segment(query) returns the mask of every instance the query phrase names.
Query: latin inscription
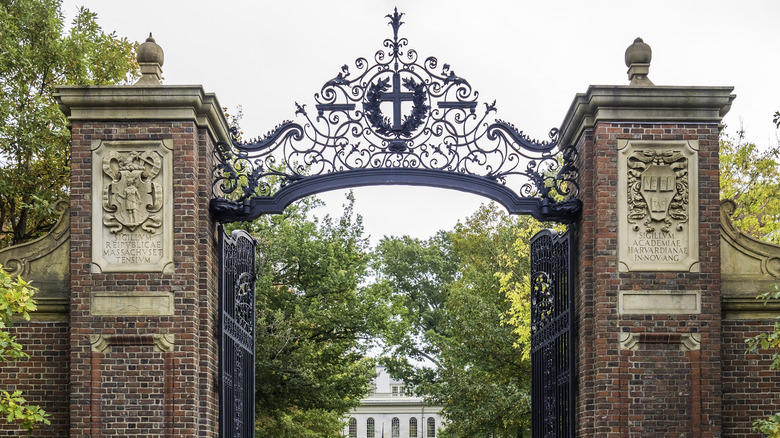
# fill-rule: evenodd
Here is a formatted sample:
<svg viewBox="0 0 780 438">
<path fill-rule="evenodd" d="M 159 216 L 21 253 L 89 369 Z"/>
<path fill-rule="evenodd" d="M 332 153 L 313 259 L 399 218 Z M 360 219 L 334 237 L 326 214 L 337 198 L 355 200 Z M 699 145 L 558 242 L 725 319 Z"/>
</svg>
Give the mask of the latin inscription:
<svg viewBox="0 0 780 438">
<path fill-rule="evenodd" d="M 104 259 L 112 263 L 149 264 L 158 263 L 163 255 L 163 243 L 160 235 L 155 234 L 137 233 L 120 233 L 114 235 L 106 236 L 106 241 L 104 242 L 103 255 Z"/>
<path fill-rule="evenodd" d="M 635 234 L 628 247 L 628 254 L 633 261 L 640 262 L 679 262 L 685 259 L 689 252 L 686 244 L 680 236 L 675 233 L 652 233 L 640 232 Z"/>
</svg>

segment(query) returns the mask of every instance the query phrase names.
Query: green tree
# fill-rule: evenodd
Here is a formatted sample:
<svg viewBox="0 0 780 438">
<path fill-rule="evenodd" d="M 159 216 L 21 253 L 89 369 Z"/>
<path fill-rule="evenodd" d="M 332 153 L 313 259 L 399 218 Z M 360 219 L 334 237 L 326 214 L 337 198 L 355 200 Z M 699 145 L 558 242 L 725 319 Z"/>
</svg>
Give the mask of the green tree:
<svg viewBox="0 0 780 438">
<path fill-rule="evenodd" d="M 53 208 L 56 201 L 68 196 L 70 155 L 70 136 L 65 119 L 54 98 L 55 87 L 62 85 L 100 85 L 122 83 L 135 77 L 137 65 L 134 55 L 135 44 L 112 33 L 106 34 L 97 23 L 95 14 L 84 8 L 80 9 L 69 30 L 65 34 L 60 0 L 1 0 L 0 5 L 0 116 L 0 209 L 1 245 L 17 244 L 37 237 L 48 231 L 56 220 Z"/>
<path fill-rule="evenodd" d="M 8 331 L 14 317 L 23 317 L 26 321 L 30 319 L 29 312 L 36 310 L 36 303 L 32 298 L 36 290 L 20 277 L 13 278 L 0 266 L 0 362 L 15 360 L 23 360 L 30 357 L 22 351 L 22 347 Z M 31 431 L 39 424 L 50 424 L 47 414 L 40 407 L 28 404 L 19 390 L 10 393 L 5 390 L 0 390 L 0 414 L 8 423 L 20 422 L 23 428 Z"/>
<path fill-rule="evenodd" d="M 543 229 L 542 224 L 534 221 L 527 221 L 525 227 L 514 227 L 515 236 L 512 248 L 499 256 L 499 269 L 497 273 L 501 286 L 501 292 L 505 294 L 510 303 L 510 307 L 505 318 L 505 322 L 513 327 L 517 347 L 521 349 L 525 359 L 530 359 L 531 332 L 530 328 L 531 302 L 530 279 L 530 240 L 535 234 Z"/>
<path fill-rule="evenodd" d="M 342 430 L 341 418 L 365 396 L 375 372 L 375 361 L 366 357 L 366 352 L 385 320 L 387 305 L 371 288 L 361 287 L 366 271 L 368 257 L 361 219 L 353 210 L 354 197 L 350 194 L 343 216 L 335 220 L 328 217 L 322 220 L 308 218 L 316 201 L 308 199 L 287 208 L 283 215 L 266 216 L 247 226 L 258 242 L 258 252 L 256 365 L 257 437 L 340 437 Z"/>
<path fill-rule="evenodd" d="M 407 236 L 399 237 L 386 237 L 380 241 L 374 253 L 373 269 L 378 280 L 372 287 L 391 297 L 391 313 L 397 316 L 387 322 L 384 333 L 384 342 L 390 355 L 383 360 L 393 375 L 402 375 L 410 386 L 417 386 L 434 378 L 435 368 L 439 366 L 439 354 L 441 346 L 434 342 L 446 332 L 444 307 L 451 287 L 458 275 L 458 257 L 452 250 L 451 234 L 442 231 L 425 241 Z M 411 361 L 418 365 L 413 369 L 410 365 Z"/>
<path fill-rule="evenodd" d="M 496 206 L 485 206 L 450 232 L 443 232 L 426 241 L 408 238 L 386 238 L 378 245 L 376 266 L 378 283 L 386 284 L 393 295 L 395 319 L 400 320 L 399 326 L 411 330 L 407 335 L 399 337 L 396 326 L 387 338 L 390 356 L 383 359 L 392 375 L 402 378 L 419 393 L 433 403 L 441 404 L 448 423 L 440 436 L 497 437 L 519 437 L 527 430 L 530 422 L 530 362 L 522 356 L 524 347 L 513 332 L 516 328 L 506 322 L 511 316 L 511 302 L 501 290 L 501 258 L 513 248 L 518 229 L 528 226 L 530 219 L 510 217 Z M 406 343 L 392 343 L 400 339 Z"/>
<path fill-rule="evenodd" d="M 721 199 L 732 199 L 736 205 L 733 221 L 736 227 L 758 238 L 780 244 L 780 145 L 762 150 L 753 143 L 744 141 L 744 131 L 739 131 L 736 138 L 725 136 L 720 140 L 720 171 Z"/>
</svg>

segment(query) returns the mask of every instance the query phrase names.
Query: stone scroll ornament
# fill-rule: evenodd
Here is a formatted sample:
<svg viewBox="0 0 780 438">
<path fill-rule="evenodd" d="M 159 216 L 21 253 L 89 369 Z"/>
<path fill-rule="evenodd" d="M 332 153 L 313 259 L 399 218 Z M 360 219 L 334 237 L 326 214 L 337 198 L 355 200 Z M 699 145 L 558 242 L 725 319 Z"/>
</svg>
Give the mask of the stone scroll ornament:
<svg viewBox="0 0 780 438">
<path fill-rule="evenodd" d="M 149 151 L 140 152 L 136 151 L 124 152 L 112 151 L 103 160 L 102 166 L 103 172 L 111 178 L 111 182 L 106 185 L 103 191 L 103 223 L 113 235 L 125 229 L 134 232 L 138 227 L 151 234 L 157 234 L 162 223 L 159 213 L 163 205 L 162 188 L 161 183 L 153 181 L 161 169 L 161 157 L 156 153 Z"/>
<path fill-rule="evenodd" d="M 668 233 L 673 226 L 677 231 L 682 231 L 682 224 L 688 222 L 689 218 L 687 213 L 689 201 L 688 172 L 688 159 L 682 152 L 669 150 L 660 151 L 646 150 L 637 150 L 627 158 L 628 174 L 628 221 L 636 232 L 643 226 L 645 232 L 654 232 L 659 225 L 661 232 Z"/>
</svg>

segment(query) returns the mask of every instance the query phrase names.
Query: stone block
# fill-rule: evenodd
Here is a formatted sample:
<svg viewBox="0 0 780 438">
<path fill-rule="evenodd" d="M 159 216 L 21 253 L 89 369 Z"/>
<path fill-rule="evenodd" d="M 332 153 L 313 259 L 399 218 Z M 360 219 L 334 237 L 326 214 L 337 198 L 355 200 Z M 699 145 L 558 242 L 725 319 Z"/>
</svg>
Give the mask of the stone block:
<svg viewBox="0 0 780 438">
<path fill-rule="evenodd" d="M 661 290 L 633 290 L 629 291 L 619 291 L 618 308 L 620 314 L 697 314 L 701 313 L 701 294 L 699 290 L 685 291 Z"/>
</svg>

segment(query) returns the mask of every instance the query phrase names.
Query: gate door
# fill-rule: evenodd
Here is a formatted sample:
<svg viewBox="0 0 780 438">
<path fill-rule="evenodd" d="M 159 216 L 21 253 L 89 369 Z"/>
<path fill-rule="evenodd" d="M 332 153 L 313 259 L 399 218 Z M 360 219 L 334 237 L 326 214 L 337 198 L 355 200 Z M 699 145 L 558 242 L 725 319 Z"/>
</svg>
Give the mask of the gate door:
<svg viewBox="0 0 780 438">
<path fill-rule="evenodd" d="M 254 295 L 255 271 L 255 241 L 244 231 L 235 231 L 228 237 L 220 225 L 219 234 L 220 263 L 219 276 L 220 353 L 219 360 L 220 384 L 220 438 L 250 438 L 254 436 L 255 390 L 254 382 L 255 378 L 254 358 L 255 354 L 255 299 Z"/>
<path fill-rule="evenodd" d="M 574 437 L 574 392 L 573 315 L 573 265 L 571 261 L 573 245 L 570 231 L 561 236 L 551 230 L 542 230 L 531 239 L 531 333 L 532 387 L 532 432 L 533 438 Z"/>
</svg>

